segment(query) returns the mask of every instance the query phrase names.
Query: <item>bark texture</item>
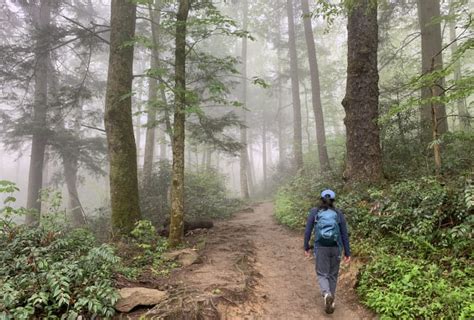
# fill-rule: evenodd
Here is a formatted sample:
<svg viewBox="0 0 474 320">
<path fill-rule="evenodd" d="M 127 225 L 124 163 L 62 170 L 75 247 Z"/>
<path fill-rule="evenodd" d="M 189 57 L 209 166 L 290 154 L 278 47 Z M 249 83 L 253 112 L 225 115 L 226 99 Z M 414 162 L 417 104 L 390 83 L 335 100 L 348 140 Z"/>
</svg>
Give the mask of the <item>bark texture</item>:
<svg viewBox="0 0 474 320">
<path fill-rule="evenodd" d="M 33 131 L 29 172 L 27 202 L 27 208 L 31 210 L 31 214 L 27 214 L 25 222 L 28 224 L 35 224 L 39 223 L 39 216 L 41 213 L 41 202 L 39 198 L 43 182 L 43 169 L 45 158 L 45 151 L 47 140 L 47 130 L 46 119 L 48 106 L 48 71 L 50 60 L 50 39 L 49 37 L 51 17 L 51 7 L 50 0 L 41 0 L 38 6 L 34 4 L 27 5 L 33 23 L 35 40 L 35 65 L 34 82 L 35 86 L 33 116 Z"/>
<path fill-rule="evenodd" d="M 186 25 L 190 7 L 190 0 L 180 0 L 177 16 L 176 35 L 175 62 L 175 101 L 174 124 L 172 149 L 173 149 L 172 183 L 171 190 L 171 211 L 169 241 L 171 246 L 176 246 L 182 243 L 184 235 L 184 181 L 185 135 L 185 123 L 186 117 L 185 113 L 186 105 L 186 34 L 187 30 Z"/>
<path fill-rule="evenodd" d="M 312 98 L 312 103 L 316 126 L 316 135 L 319 160 L 322 172 L 326 171 L 330 169 L 329 159 L 327 150 L 326 141 L 325 125 L 321 100 L 320 86 L 318 62 L 317 63 L 316 49 L 313 32 L 308 0 L 301 0 L 304 22 L 304 31 L 307 48 L 311 82 Z"/>
<path fill-rule="evenodd" d="M 108 144 L 108 150 L 110 166 L 110 187 L 113 231 L 117 234 L 126 234 L 132 230 L 136 221 L 140 219 L 140 213 L 138 191 L 137 166 L 137 156 L 132 119 L 131 96 L 133 73 L 133 55 L 134 47 L 130 42 L 133 38 L 135 33 L 136 5 L 127 0 L 113 0 L 111 6 L 111 24 L 109 64 L 105 108 L 105 116 L 104 120 Z"/>
<path fill-rule="evenodd" d="M 347 133 L 347 140 L 346 144 L 347 156 L 345 172 L 345 177 L 354 182 L 376 181 L 382 178 L 381 150 L 380 146 L 379 129 L 377 122 L 378 118 L 378 105 L 379 99 L 377 58 L 378 40 L 377 8 L 371 0 L 361 0 L 349 11 L 348 22 L 348 58 L 346 94 L 342 103 L 346 113 L 344 121 Z"/>
<path fill-rule="evenodd" d="M 247 110 L 243 109 L 241 119 L 243 125 L 240 129 L 240 142 L 242 145 L 240 152 L 240 181 L 241 197 L 244 199 L 250 199 L 249 186 L 249 169 L 247 145 L 246 111 Z M 241 100 L 244 108 L 246 107 L 247 97 L 247 52 L 248 47 L 247 38 L 243 36 L 242 41 L 242 47 L 241 51 L 242 63 L 242 71 L 241 69 L 242 77 Z M 246 30 L 248 26 L 248 0 L 243 0 L 243 30 Z"/>
<path fill-rule="evenodd" d="M 296 46 L 294 18 L 293 0 L 287 0 L 286 5 L 288 21 L 289 46 L 290 64 L 291 85 L 292 89 L 293 113 L 293 153 L 296 171 L 303 168 L 302 134 L 301 105 L 299 89 L 298 67 Z"/>
<path fill-rule="evenodd" d="M 417 5 L 421 35 L 422 67 L 422 73 L 427 74 L 443 68 L 441 27 L 440 22 L 440 0 L 418 0 Z M 436 121 L 432 121 L 432 112 L 431 104 L 429 101 L 421 106 L 421 114 L 422 142 L 427 143 L 431 142 L 433 129 L 432 124 L 436 122 L 438 126 L 437 131 L 440 136 L 448 131 L 445 105 L 441 103 L 434 103 L 434 112 L 436 117 Z M 441 96 L 443 92 L 444 79 L 440 79 L 437 83 L 433 90 L 428 87 L 422 88 L 421 92 L 421 96 L 423 100 L 432 98 L 434 96 Z"/>
</svg>

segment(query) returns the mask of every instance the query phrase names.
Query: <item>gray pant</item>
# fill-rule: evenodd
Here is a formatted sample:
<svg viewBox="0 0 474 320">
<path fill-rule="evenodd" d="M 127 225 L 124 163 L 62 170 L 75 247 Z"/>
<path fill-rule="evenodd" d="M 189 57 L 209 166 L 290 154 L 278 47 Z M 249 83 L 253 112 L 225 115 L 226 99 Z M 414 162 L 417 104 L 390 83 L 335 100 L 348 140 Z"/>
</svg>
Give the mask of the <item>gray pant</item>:
<svg viewBox="0 0 474 320">
<path fill-rule="evenodd" d="M 323 297 L 325 294 L 330 293 L 335 297 L 340 262 L 341 258 L 340 251 L 338 247 L 315 247 L 316 268 L 316 272 L 320 287 Z"/>
</svg>

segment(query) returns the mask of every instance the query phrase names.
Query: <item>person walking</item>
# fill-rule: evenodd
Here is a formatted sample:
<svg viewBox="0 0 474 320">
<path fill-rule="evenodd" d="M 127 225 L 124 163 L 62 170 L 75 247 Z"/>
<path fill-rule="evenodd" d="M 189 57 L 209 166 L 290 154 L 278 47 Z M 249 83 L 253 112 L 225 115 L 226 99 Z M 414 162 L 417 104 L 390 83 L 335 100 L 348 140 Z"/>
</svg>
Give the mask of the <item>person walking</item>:
<svg viewBox="0 0 474 320">
<path fill-rule="evenodd" d="M 351 257 L 349 239 L 345 217 L 343 213 L 338 209 L 334 205 L 336 195 L 334 191 L 328 189 L 321 192 L 320 206 L 311 209 L 307 221 L 304 238 L 304 248 L 306 257 L 311 257 L 311 248 L 309 244 L 312 232 L 314 228 L 314 245 L 315 265 L 316 273 L 322 295 L 324 299 L 325 311 L 329 314 L 334 312 L 335 306 L 335 296 L 342 251 L 344 249 L 344 262 L 349 264 Z"/>
</svg>

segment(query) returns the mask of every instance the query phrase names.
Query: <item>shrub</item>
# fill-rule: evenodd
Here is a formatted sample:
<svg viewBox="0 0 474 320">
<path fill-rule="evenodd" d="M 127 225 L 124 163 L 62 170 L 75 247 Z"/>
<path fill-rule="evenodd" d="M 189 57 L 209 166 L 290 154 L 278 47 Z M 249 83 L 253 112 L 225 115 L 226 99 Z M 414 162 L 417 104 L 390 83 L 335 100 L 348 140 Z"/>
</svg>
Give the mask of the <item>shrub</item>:
<svg viewBox="0 0 474 320">
<path fill-rule="evenodd" d="M 0 316 L 9 319 L 28 319 L 34 317 L 58 318 L 62 315 L 72 319 L 80 315 L 98 315 L 104 317 L 111 317 L 114 313 L 114 305 L 118 298 L 112 282 L 112 275 L 114 267 L 119 261 L 112 248 L 108 245 L 94 246 L 95 241 L 92 235 L 84 230 L 78 229 L 66 234 L 59 232 L 54 232 L 44 228 L 31 228 L 24 226 L 18 226 L 8 230 L 3 229 L 0 234 Z"/>
<path fill-rule="evenodd" d="M 184 208 L 186 217 L 196 218 L 200 217 L 217 218 L 225 217 L 234 212 L 242 205 L 241 201 L 229 196 L 225 183 L 225 177 L 212 168 L 198 172 L 188 171 L 185 172 Z M 150 184 L 146 190 L 142 185 L 141 197 L 142 208 L 146 219 L 152 221 L 155 226 L 162 225 L 169 215 L 170 206 L 168 197 L 170 174 L 170 166 L 165 162 L 160 162 L 158 172 L 154 173 L 150 180 Z"/>
<path fill-rule="evenodd" d="M 171 177 L 171 165 L 169 161 L 165 160 L 161 160 L 155 164 L 152 176 L 148 181 L 148 185 L 145 186 L 143 182 L 143 177 L 140 186 L 140 207 L 142 212 L 143 218 L 153 222 L 153 224 L 157 226 L 162 224 L 165 220 L 169 212 L 170 205 L 168 199 Z"/>
<path fill-rule="evenodd" d="M 126 277 L 130 279 L 135 279 L 141 275 L 149 271 L 156 275 L 166 275 L 173 269 L 178 266 L 175 262 L 164 259 L 163 255 L 169 248 L 167 239 L 159 236 L 152 222 L 147 220 L 140 220 L 135 223 L 135 227 L 132 231 L 129 238 L 118 244 L 119 248 L 119 253 L 124 262 L 120 267 L 119 272 Z"/>
<path fill-rule="evenodd" d="M 304 174 L 295 177 L 286 185 L 277 192 L 275 200 L 275 214 L 279 222 L 292 228 L 304 227 L 309 210 L 318 204 L 321 192 L 323 189 L 330 188 L 338 192 L 343 188 L 339 178 L 331 177 L 327 177 L 322 181 L 320 175 L 310 174 L 315 171 L 309 171 Z"/>
<path fill-rule="evenodd" d="M 30 227 L 13 223 L 13 217 L 26 213 L 24 209 L 15 209 L 13 193 L 19 190 L 11 183 L 0 180 L 0 193 L 8 194 L 4 201 L 4 206 L 0 211 L 0 319 L 29 319 L 34 318 L 63 319 L 75 319 L 80 315 L 110 318 L 114 313 L 114 306 L 119 296 L 113 287 L 112 277 L 114 268 L 119 261 L 112 247 L 105 244 L 97 246 L 94 237 L 90 232 L 80 229 L 65 233 L 62 225 L 54 225 L 54 219 L 42 219 L 41 227 Z"/>
<path fill-rule="evenodd" d="M 185 197 L 184 206 L 186 215 L 193 217 L 201 217 L 220 218 L 225 217 L 236 211 L 241 205 L 241 201 L 238 199 L 230 197 L 225 185 L 225 177 L 213 169 L 209 169 L 199 172 L 187 172 L 185 176 Z"/>
<path fill-rule="evenodd" d="M 365 304 L 380 314 L 382 319 L 471 319 L 474 315 L 472 301 L 474 293 L 474 268 L 467 263 L 463 267 L 451 265 L 451 272 L 446 272 L 435 263 L 422 260 L 414 260 L 403 258 L 399 256 L 380 256 L 375 259 L 364 268 L 357 289 Z"/>
</svg>

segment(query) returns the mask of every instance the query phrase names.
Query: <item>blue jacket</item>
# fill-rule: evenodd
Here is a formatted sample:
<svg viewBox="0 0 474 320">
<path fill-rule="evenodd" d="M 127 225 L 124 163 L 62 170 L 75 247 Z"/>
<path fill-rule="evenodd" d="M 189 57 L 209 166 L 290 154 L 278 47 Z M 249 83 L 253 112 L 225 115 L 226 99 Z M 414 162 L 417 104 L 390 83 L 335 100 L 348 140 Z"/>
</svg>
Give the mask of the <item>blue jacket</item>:
<svg viewBox="0 0 474 320">
<path fill-rule="evenodd" d="M 340 210 L 336 209 L 335 210 L 338 214 L 339 225 L 341 236 L 342 245 L 344 248 L 344 255 L 348 257 L 351 255 L 350 250 L 349 239 L 345 217 L 343 213 Z M 316 217 L 321 208 L 312 208 L 308 217 L 305 231 L 304 244 L 304 248 L 307 252 L 310 248 L 309 243 L 313 229 L 315 225 Z M 320 246 L 315 241 L 315 247 Z"/>
</svg>

